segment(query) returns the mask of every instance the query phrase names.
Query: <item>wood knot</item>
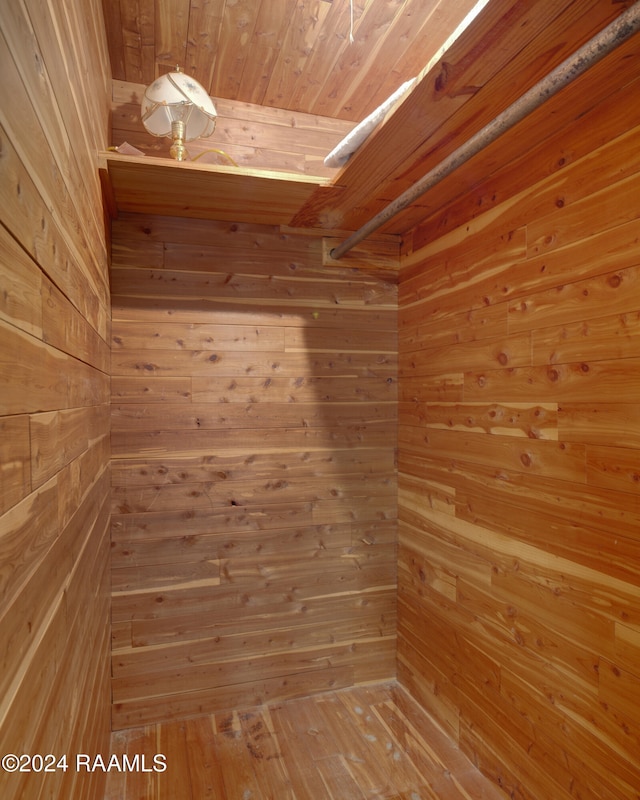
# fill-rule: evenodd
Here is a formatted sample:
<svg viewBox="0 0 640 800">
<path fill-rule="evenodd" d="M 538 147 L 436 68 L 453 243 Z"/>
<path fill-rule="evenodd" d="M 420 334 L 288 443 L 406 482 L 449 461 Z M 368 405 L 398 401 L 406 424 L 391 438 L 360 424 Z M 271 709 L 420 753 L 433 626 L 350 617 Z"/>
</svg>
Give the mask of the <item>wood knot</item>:
<svg viewBox="0 0 640 800">
<path fill-rule="evenodd" d="M 618 288 L 622 283 L 622 278 L 620 275 L 616 274 L 609 277 L 608 281 L 609 285 L 613 288 Z"/>
</svg>

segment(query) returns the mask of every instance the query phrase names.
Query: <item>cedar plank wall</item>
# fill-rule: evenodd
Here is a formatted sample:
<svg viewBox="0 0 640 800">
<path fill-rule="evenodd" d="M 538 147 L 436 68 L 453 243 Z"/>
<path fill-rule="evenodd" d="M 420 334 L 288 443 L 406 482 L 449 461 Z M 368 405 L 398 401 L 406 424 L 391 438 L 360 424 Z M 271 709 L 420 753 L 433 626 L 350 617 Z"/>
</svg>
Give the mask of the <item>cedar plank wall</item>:
<svg viewBox="0 0 640 800">
<path fill-rule="evenodd" d="M 0 86 L 0 450 L 1 457 L 0 512 L 0 753 L 69 755 L 68 771 L 0 774 L 0 797 L 5 798 L 91 798 L 103 796 L 104 774 L 77 774 L 73 754 L 108 752 L 110 723 L 109 644 L 109 304 L 107 248 L 95 153 L 106 146 L 108 124 L 110 79 L 100 0 L 53 3 L 28 1 L 0 3 L 0 48 L 2 71 Z"/>
<path fill-rule="evenodd" d="M 354 126 L 351 122 L 213 97 L 217 113 L 216 126 L 211 137 L 186 143 L 189 157 L 200 163 L 210 163 L 228 166 L 234 162 L 241 167 L 297 173 L 332 178 L 336 171 L 323 165 L 323 159 Z M 148 155 L 169 157 L 170 139 L 151 136 L 140 122 L 140 105 L 146 86 L 123 81 L 113 81 L 112 114 L 112 145 L 118 147 L 126 142 Z"/>
<path fill-rule="evenodd" d="M 395 676 L 397 348 L 397 290 L 395 278 L 321 267 L 321 240 L 261 226 L 123 214 L 113 224 L 112 274 L 113 630 L 113 723 L 115 729 L 214 710 L 235 708 Z"/>
<path fill-rule="evenodd" d="M 640 777 L 640 280 L 640 117 L 637 79 L 530 151 L 520 162 L 507 163 L 414 231 L 403 260 L 399 291 L 399 512 L 398 676 L 477 764 L 514 798 L 616 800 L 639 797 Z M 495 165 L 510 146 L 505 139 L 494 146 Z"/>
</svg>

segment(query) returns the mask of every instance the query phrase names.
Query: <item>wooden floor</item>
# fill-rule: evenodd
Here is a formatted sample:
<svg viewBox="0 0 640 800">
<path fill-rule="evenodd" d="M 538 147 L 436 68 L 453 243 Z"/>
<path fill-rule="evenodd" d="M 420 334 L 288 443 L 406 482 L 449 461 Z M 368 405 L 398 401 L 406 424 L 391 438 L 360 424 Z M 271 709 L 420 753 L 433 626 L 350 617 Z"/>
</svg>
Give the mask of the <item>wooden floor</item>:
<svg viewBox="0 0 640 800">
<path fill-rule="evenodd" d="M 109 772 L 106 800 L 206 800 L 362 800 L 369 797 L 390 800 L 504 800 L 505 796 L 477 771 L 445 735 L 422 712 L 403 690 L 393 683 L 346 690 L 234 712 L 216 714 L 113 733 L 111 749 L 112 754 L 145 755 L 145 769 L 152 768 L 154 755 L 165 754 L 167 767 L 163 773 L 137 771 Z"/>
</svg>

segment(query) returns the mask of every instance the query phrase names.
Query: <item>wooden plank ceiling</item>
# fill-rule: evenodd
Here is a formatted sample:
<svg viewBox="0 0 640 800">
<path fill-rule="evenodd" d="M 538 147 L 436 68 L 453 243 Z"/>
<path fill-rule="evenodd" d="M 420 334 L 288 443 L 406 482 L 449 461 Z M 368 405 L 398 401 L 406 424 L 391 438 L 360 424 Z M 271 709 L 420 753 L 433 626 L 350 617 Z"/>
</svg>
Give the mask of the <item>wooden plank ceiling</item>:
<svg viewBox="0 0 640 800">
<path fill-rule="evenodd" d="M 145 83 L 180 64 L 209 90 L 212 96 L 355 122 L 360 121 L 405 81 L 419 74 L 419 81 L 393 114 L 337 173 L 328 187 L 322 181 L 290 221 L 291 227 L 346 231 L 358 229 L 632 4 L 632 0 L 372 0 L 353 0 L 353 42 L 350 42 L 351 0 L 118 0 L 103 0 L 113 73 L 115 80 Z M 381 233 L 404 234 L 443 210 L 456 199 L 469 195 L 502 163 L 526 164 L 527 154 L 572 118 L 586 113 L 604 94 L 621 88 L 634 78 L 640 37 L 636 36 L 509 133 L 385 225 Z M 452 33 L 467 17 L 472 20 L 458 36 Z"/>
<path fill-rule="evenodd" d="M 478 0 L 278 0 L 103 0 L 113 79 L 146 84 L 179 65 L 198 80 L 212 96 L 352 121 L 360 121 L 406 80 L 418 74 Z"/>
</svg>

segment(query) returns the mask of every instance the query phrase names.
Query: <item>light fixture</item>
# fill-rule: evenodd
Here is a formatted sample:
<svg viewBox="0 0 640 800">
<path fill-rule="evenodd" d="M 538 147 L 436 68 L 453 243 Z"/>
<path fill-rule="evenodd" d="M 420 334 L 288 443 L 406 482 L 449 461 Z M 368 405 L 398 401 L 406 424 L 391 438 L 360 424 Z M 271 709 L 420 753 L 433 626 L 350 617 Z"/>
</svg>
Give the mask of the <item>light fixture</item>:
<svg viewBox="0 0 640 800">
<path fill-rule="evenodd" d="M 187 152 L 183 142 L 209 137 L 214 131 L 216 120 L 216 110 L 212 100 L 202 85 L 176 66 L 176 71 L 165 74 L 149 85 L 145 91 L 141 106 L 143 124 L 149 133 L 155 136 L 172 138 L 173 142 L 169 152 L 173 158 L 180 161 L 185 159 Z"/>
</svg>

